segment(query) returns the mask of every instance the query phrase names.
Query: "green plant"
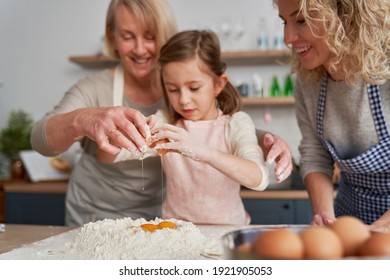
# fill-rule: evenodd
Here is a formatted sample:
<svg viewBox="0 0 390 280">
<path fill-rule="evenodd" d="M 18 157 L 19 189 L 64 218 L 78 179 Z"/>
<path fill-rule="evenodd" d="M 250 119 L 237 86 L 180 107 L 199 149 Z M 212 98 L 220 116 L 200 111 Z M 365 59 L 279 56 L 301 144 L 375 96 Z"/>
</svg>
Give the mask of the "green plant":
<svg viewBox="0 0 390 280">
<path fill-rule="evenodd" d="M 31 150 L 30 137 L 31 131 L 33 124 L 33 120 L 30 114 L 22 110 L 18 110 L 16 111 L 11 111 L 8 121 L 8 126 L 1 130 L 0 135 L 0 152 L 7 156 L 10 160 L 14 160 L 19 158 L 19 151 L 24 150 Z"/>
</svg>

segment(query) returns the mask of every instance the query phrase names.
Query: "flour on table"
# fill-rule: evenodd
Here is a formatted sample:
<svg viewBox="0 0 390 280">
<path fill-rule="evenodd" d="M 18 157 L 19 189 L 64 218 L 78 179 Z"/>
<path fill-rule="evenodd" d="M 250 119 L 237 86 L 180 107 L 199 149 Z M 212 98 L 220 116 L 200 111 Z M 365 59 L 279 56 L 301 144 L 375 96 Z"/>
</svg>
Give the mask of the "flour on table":
<svg viewBox="0 0 390 280">
<path fill-rule="evenodd" d="M 198 228 L 192 223 L 174 219 L 165 220 L 158 218 L 154 220 L 150 221 L 143 219 L 132 220 L 131 218 L 123 218 L 121 219 L 107 219 L 84 225 L 73 241 L 66 245 L 72 250 L 82 259 L 138 259 L 142 260 L 155 259 L 200 259 L 201 255 L 220 251 L 220 240 L 213 238 L 208 238 L 202 234 Z M 163 221 L 170 221 L 176 224 L 177 228 L 165 228 L 156 230 L 152 232 L 144 231 L 140 226 L 147 223 L 158 224 Z"/>
</svg>

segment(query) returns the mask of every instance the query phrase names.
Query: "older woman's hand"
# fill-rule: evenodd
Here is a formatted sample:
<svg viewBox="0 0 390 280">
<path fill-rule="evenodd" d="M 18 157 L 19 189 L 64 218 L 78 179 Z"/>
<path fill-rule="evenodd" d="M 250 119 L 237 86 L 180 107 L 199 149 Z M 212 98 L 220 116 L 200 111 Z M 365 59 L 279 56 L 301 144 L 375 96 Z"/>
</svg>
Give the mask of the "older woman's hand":
<svg viewBox="0 0 390 280">
<path fill-rule="evenodd" d="M 265 160 L 269 163 L 276 162 L 275 173 L 277 177 L 277 181 L 280 182 L 284 180 L 291 175 L 292 167 L 293 167 L 292 162 L 292 154 L 291 149 L 285 141 L 281 138 L 270 133 L 265 133 L 264 137 L 263 137 L 261 146 L 264 152 Z"/>
<path fill-rule="evenodd" d="M 112 154 L 115 154 L 119 152 L 121 147 L 136 152 L 146 149 L 146 144 L 145 139 L 148 133 L 149 125 L 153 125 L 154 118 L 147 118 L 142 114 L 139 111 L 125 107 L 119 106 L 120 107 L 103 108 L 99 109 L 85 118 L 85 122 L 86 136 L 95 140 L 98 145 L 102 150 Z"/>
<path fill-rule="evenodd" d="M 110 154 L 117 154 L 122 147 L 134 152 L 142 150 L 146 148 L 146 144 L 145 140 L 149 126 L 153 126 L 156 118 L 147 118 L 138 111 L 127 107 L 119 106 L 117 107 L 82 108 L 68 113 L 52 116 L 48 121 L 46 128 L 46 137 L 49 145 L 54 149 L 58 151 L 64 151 L 77 140 L 87 137 L 96 142 L 100 149 Z"/>
</svg>

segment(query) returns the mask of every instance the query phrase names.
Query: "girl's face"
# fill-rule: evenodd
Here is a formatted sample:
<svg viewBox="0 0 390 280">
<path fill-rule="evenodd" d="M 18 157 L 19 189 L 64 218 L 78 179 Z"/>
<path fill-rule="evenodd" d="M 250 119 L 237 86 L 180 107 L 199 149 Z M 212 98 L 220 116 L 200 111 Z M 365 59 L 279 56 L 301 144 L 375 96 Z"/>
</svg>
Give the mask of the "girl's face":
<svg viewBox="0 0 390 280">
<path fill-rule="evenodd" d="M 141 25 L 130 10 L 123 5 L 119 5 L 116 9 L 115 25 L 115 29 L 112 35 L 113 36 L 114 44 L 120 56 L 127 74 L 128 73 L 136 79 L 141 79 L 149 76 L 156 68 L 158 53 L 155 34 Z"/>
<path fill-rule="evenodd" d="M 305 20 L 304 16 L 299 13 L 299 0 L 278 0 L 277 3 L 280 17 L 284 23 L 284 41 L 286 45 L 290 45 L 292 49 L 298 56 L 302 66 L 306 69 L 311 70 L 321 66 L 327 67 L 331 58 L 331 52 L 323 39 L 315 36 Z M 324 34 L 325 30 L 322 26 L 318 25 L 313 27 L 315 34 L 320 35 Z"/>
<path fill-rule="evenodd" d="M 218 110 L 216 104 L 216 98 L 225 86 L 227 82 L 227 77 L 224 75 L 215 79 L 209 74 L 201 70 L 206 68 L 198 58 L 196 58 L 189 61 L 179 62 L 171 62 L 165 65 L 162 70 L 162 76 L 166 92 L 170 103 L 174 110 L 184 118 L 188 120 L 196 121 L 201 120 L 209 120 L 216 119 L 218 115 Z"/>
</svg>

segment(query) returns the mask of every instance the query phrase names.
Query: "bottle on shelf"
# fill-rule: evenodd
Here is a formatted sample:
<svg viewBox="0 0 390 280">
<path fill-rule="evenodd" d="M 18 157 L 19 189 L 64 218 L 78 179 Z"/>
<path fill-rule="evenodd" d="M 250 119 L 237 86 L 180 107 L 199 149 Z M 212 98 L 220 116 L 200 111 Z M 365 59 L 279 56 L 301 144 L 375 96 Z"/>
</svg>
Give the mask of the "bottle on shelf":
<svg viewBox="0 0 390 280">
<path fill-rule="evenodd" d="M 257 73 L 255 73 L 252 77 L 252 89 L 253 87 L 252 97 L 263 97 L 263 80 L 261 76 Z"/>
<path fill-rule="evenodd" d="M 247 83 L 240 81 L 239 81 L 236 86 L 239 92 L 242 97 L 248 97 L 249 95 L 249 87 Z"/>
<path fill-rule="evenodd" d="M 293 94 L 294 87 L 293 82 L 291 75 L 287 75 L 284 82 L 284 96 L 292 96 Z"/>
<path fill-rule="evenodd" d="M 276 97 L 284 95 L 280 87 L 277 76 L 275 74 L 272 78 L 270 89 L 269 97 Z"/>
<path fill-rule="evenodd" d="M 272 46 L 274 49 L 281 50 L 285 48 L 284 39 L 284 33 L 281 24 L 275 22 L 273 32 L 273 46 Z"/>
<path fill-rule="evenodd" d="M 265 50 L 269 49 L 269 43 L 267 29 L 266 19 L 262 17 L 259 20 L 258 26 L 259 30 L 256 43 L 257 44 L 257 48 L 261 50 Z"/>
</svg>

